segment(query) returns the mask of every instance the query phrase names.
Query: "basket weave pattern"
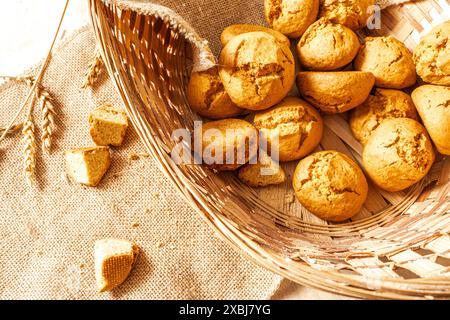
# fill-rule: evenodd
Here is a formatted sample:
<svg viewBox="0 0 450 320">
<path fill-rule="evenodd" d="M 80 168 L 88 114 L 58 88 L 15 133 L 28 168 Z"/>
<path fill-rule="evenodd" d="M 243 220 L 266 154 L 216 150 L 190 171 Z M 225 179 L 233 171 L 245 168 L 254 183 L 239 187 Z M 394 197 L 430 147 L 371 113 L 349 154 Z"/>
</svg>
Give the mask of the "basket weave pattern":
<svg viewBox="0 0 450 320">
<path fill-rule="evenodd" d="M 98 43 L 108 71 L 120 94 L 133 124 L 145 145 L 177 188 L 215 230 L 237 250 L 253 261 L 277 273 L 302 284 L 342 294 L 365 298 L 435 298 L 450 297 L 450 181 L 450 160 L 440 158 L 428 176 L 421 182 L 404 192 L 388 193 L 371 186 L 368 200 L 361 213 L 349 222 L 342 224 L 326 223 L 316 218 L 290 198 L 285 189 L 270 188 L 262 190 L 253 190 L 244 185 L 232 174 L 217 174 L 201 166 L 175 164 L 169 155 L 176 143 L 170 133 L 179 128 L 193 129 L 193 122 L 199 118 L 188 106 L 185 94 L 191 60 L 191 39 L 186 39 L 172 21 L 157 14 L 141 14 L 118 7 L 113 1 L 90 0 L 91 16 Z M 383 35 L 392 34 L 412 49 L 417 43 L 422 33 L 428 31 L 431 26 L 448 19 L 448 2 L 428 0 L 386 8 L 382 14 L 382 29 L 371 33 Z M 340 116 L 325 116 L 326 129 L 320 148 L 340 150 L 361 162 L 362 147 L 352 136 L 345 120 Z"/>
</svg>

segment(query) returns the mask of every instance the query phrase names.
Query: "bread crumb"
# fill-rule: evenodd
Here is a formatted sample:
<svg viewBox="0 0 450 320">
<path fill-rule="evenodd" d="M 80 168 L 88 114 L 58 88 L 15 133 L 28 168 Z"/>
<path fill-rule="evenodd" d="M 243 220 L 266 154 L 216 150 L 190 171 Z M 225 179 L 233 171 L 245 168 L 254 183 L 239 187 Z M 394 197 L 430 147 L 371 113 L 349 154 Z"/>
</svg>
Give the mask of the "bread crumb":
<svg viewBox="0 0 450 320">
<path fill-rule="evenodd" d="M 139 155 L 138 155 L 134 153 L 130 153 L 132 154 L 128 154 L 128 160 L 139 160 Z"/>
<path fill-rule="evenodd" d="M 138 223 L 133 223 L 132 226 L 134 228 L 136 228 L 140 226 L 140 224 Z"/>
<path fill-rule="evenodd" d="M 157 199 L 159 199 L 160 195 L 158 192 L 154 192 L 153 194 L 152 192 L 152 196 Z"/>
<path fill-rule="evenodd" d="M 128 154 L 128 160 L 131 161 L 139 160 L 141 158 L 146 158 L 150 157 L 150 155 L 146 153 L 135 153 L 133 152 Z"/>
<path fill-rule="evenodd" d="M 70 185 L 72 184 L 72 182 L 69 175 L 68 175 L 66 171 L 64 171 L 61 173 L 61 177 L 62 181 L 63 181 Z"/>
</svg>

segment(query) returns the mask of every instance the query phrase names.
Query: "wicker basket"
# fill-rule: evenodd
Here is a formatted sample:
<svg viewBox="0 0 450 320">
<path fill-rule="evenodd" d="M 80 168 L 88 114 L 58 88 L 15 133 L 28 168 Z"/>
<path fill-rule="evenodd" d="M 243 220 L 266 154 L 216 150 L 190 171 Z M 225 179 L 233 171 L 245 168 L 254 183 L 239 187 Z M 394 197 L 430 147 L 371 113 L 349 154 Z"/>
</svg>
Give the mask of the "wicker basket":
<svg viewBox="0 0 450 320">
<path fill-rule="evenodd" d="M 426 179 L 404 192 L 388 193 L 371 186 L 368 199 L 362 211 L 350 221 L 342 224 L 327 223 L 317 218 L 296 202 L 288 180 L 285 185 L 254 190 L 245 186 L 232 174 L 217 174 L 201 166 L 175 164 L 169 154 L 175 143 L 171 137 L 172 130 L 180 128 L 192 129 L 193 121 L 198 118 L 188 106 L 185 97 L 191 42 L 197 39 L 185 39 L 169 20 L 155 14 L 139 14 L 132 10 L 119 9 L 114 1 L 90 0 L 91 17 L 100 49 L 110 76 L 122 97 L 133 124 L 152 156 L 186 199 L 225 240 L 247 258 L 268 269 L 301 284 L 345 295 L 367 298 L 429 299 L 450 297 L 450 160 L 440 158 Z M 435 1 L 429 0 L 391 7 L 383 10 L 381 34 L 393 34 L 411 48 L 418 42 L 421 34 L 442 21 L 449 19 L 449 6 L 446 0 Z M 320 148 L 339 150 L 360 161 L 361 147 L 352 136 L 344 119 L 339 116 L 326 116 L 325 120 L 326 128 Z M 285 164 L 286 172 L 291 172 L 297 163 Z"/>
</svg>

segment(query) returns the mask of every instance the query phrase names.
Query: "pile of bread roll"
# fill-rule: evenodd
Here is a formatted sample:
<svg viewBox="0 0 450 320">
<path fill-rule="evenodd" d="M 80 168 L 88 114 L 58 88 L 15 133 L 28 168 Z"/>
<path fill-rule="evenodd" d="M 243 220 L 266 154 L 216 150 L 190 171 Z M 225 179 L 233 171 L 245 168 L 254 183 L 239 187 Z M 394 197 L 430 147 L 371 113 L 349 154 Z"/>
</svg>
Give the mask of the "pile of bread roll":
<svg viewBox="0 0 450 320">
<path fill-rule="evenodd" d="M 188 86 L 187 96 L 192 109 L 202 116 L 213 120 L 204 124 L 200 134 L 211 128 L 223 133 L 223 155 L 226 156 L 226 146 L 234 145 L 236 155 L 239 148 L 246 147 L 245 162 L 257 157 L 258 161 L 251 164 L 232 163 L 224 164 L 204 159 L 207 165 L 217 170 L 238 170 L 238 177 L 249 186 L 258 187 L 283 183 L 287 177 L 269 151 L 263 154 L 250 146 L 246 133 L 256 129 L 269 145 L 275 134 L 278 138 L 278 157 L 280 162 L 299 161 L 292 179 L 295 194 L 303 206 L 322 219 L 338 222 L 346 220 L 358 213 L 366 199 L 368 190 L 366 175 L 380 188 L 392 192 L 403 190 L 420 181 L 429 171 L 436 157 L 435 151 L 450 156 L 450 20 L 430 30 L 411 54 L 404 44 L 393 37 L 368 37 L 361 43 L 355 31 L 364 27 L 371 16 L 374 0 L 265 0 L 265 15 L 270 28 L 254 25 L 231 25 L 221 35 L 222 50 L 218 66 L 207 71 L 193 73 Z M 354 137 L 364 146 L 362 169 L 352 158 L 333 150 L 315 152 L 322 138 L 323 128 L 322 114 L 342 114 L 348 121 Z M 243 134 L 226 142 L 226 129 L 242 129 Z M 215 138 L 203 135 L 203 148 L 207 148 Z M 261 175 L 261 168 L 273 168 L 271 175 Z M 292 51 L 296 51 L 301 71 L 296 74 L 296 59 Z M 296 81 L 299 96 L 289 95 Z M 296 50 L 291 50 L 291 39 L 296 39 Z"/>
</svg>

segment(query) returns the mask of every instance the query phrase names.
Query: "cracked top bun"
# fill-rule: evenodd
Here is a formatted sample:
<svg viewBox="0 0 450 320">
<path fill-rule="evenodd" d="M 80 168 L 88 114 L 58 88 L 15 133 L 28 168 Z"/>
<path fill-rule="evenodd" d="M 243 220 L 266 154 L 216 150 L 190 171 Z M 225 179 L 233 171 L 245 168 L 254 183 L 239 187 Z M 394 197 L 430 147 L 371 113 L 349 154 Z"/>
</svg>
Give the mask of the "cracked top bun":
<svg viewBox="0 0 450 320">
<path fill-rule="evenodd" d="M 293 180 L 293 185 L 296 196 L 302 205 L 311 212 L 321 218 L 328 221 L 339 222 L 349 219 L 360 211 L 367 197 L 368 189 L 368 185 L 363 172 L 356 162 L 346 155 L 336 151 L 330 150 L 315 153 L 300 161 L 294 173 Z"/>
<path fill-rule="evenodd" d="M 311 25 L 303 35 L 297 46 L 298 55 L 302 66 L 310 70 L 324 71 L 335 70 L 350 64 L 357 54 L 360 47 L 360 43 L 356 34 L 350 29 L 342 25 L 333 23 L 324 19 L 320 19 Z"/>
<path fill-rule="evenodd" d="M 344 0 L 346 1 L 338 0 L 320 0 L 319 13 L 319 18 L 326 18 L 334 23 L 338 23 L 356 31 L 366 26 L 374 11 L 375 0 Z"/>
<path fill-rule="evenodd" d="M 264 0 L 265 15 L 266 19 L 271 28 L 282 33 L 291 38 L 297 38 L 301 36 L 309 26 L 316 20 L 319 9 L 319 0 Z"/>
<path fill-rule="evenodd" d="M 192 73 L 189 82 L 187 90 L 187 97 L 190 107 L 201 116 L 213 119 L 219 119 L 237 116 L 242 113 L 243 110 L 235 105 L 231 100 L 228 94 L 226 93 L 219 77 L 217 68 L 213 68 L 206 71 Z"/>
<path fill-rule="evenodd" d="M 405 189 L 420 181 L 429 171 L 435 159 L 435 155 L 431 141 L 425 128 L 417 121 L 407 118 L 392 118 L 383 121 L 377 129 L 373 132 L 364 148 L 363 155 L 363 164 L 367 172 L 376 185 L 387 191 L 394 192 L 400 191 Z"/>
<path fill-rule="evenodd" d="M 433 84 L 450 86 L 450 20 L 435 27 L 425 36 L 421 40 L 414 50 L 414 61 L 416 65 L 416 69 L 417 73 L 425 82 Z"/>
<path fill-rule="evenodd" d="M 251 32 L 239 35 L 230 40 L 221 52 L 219 61 L 220 67 L 219 74 L 225 89 L 233 102 L 239 107 L 252 110 L 264 110 L 278 103 L 286 96 L 293 86 L 295 75 L 295 66 L 293 54 L 287 46 L 281 44 L 272 36 L 264 32 Z"/>
<path fill-rule="evenodd" d="M 278 134 L 278 142 L 279 160 L 283 162 L 288 161 L 297 160 L 312 152 L 320 142 L 323 132 L 323 122 L 317 110 L 305 101 L 295 97 L 286 97 L 283 101 L 272 108 L 264 111 L 257 112 L 254 117 L 254 125 L 269 143 L 273 142 L 271 138 L 274 134 Z"/>
<path fill-rule="evenodd" d="M 399 90 L 377 88 L 374 95 L 370 95 L 368 99 L 363 104 L 352 110 L 349 122 L 352 132 L 356 139 L 362 144 L 366 144 L 372 132 L 387 118 L 410 118 L 418 121 L 419 118 L 413 102 L 410 96 L 404 92 Z"/>
<path fill-rule="evenodd" d="M 450 155 L 450 87 L 431 85 L 424 85 L 415 89 L 412 94 L 412 98 L 421 118 L 437 149 L 441 154 Z"/>
<path fill-rule="evenodd" d="M 371 72 L 375 77 L 375 86 L 384 88 L 401 89 L 409 87 L 415 84 L 416 80 L 416 72 L 412 54 L 403 43 L 392 37 L 366 37 L 364 46 L 360 50 L 354 61 L 354 69 L 360 71 Z"/>
</svg>

